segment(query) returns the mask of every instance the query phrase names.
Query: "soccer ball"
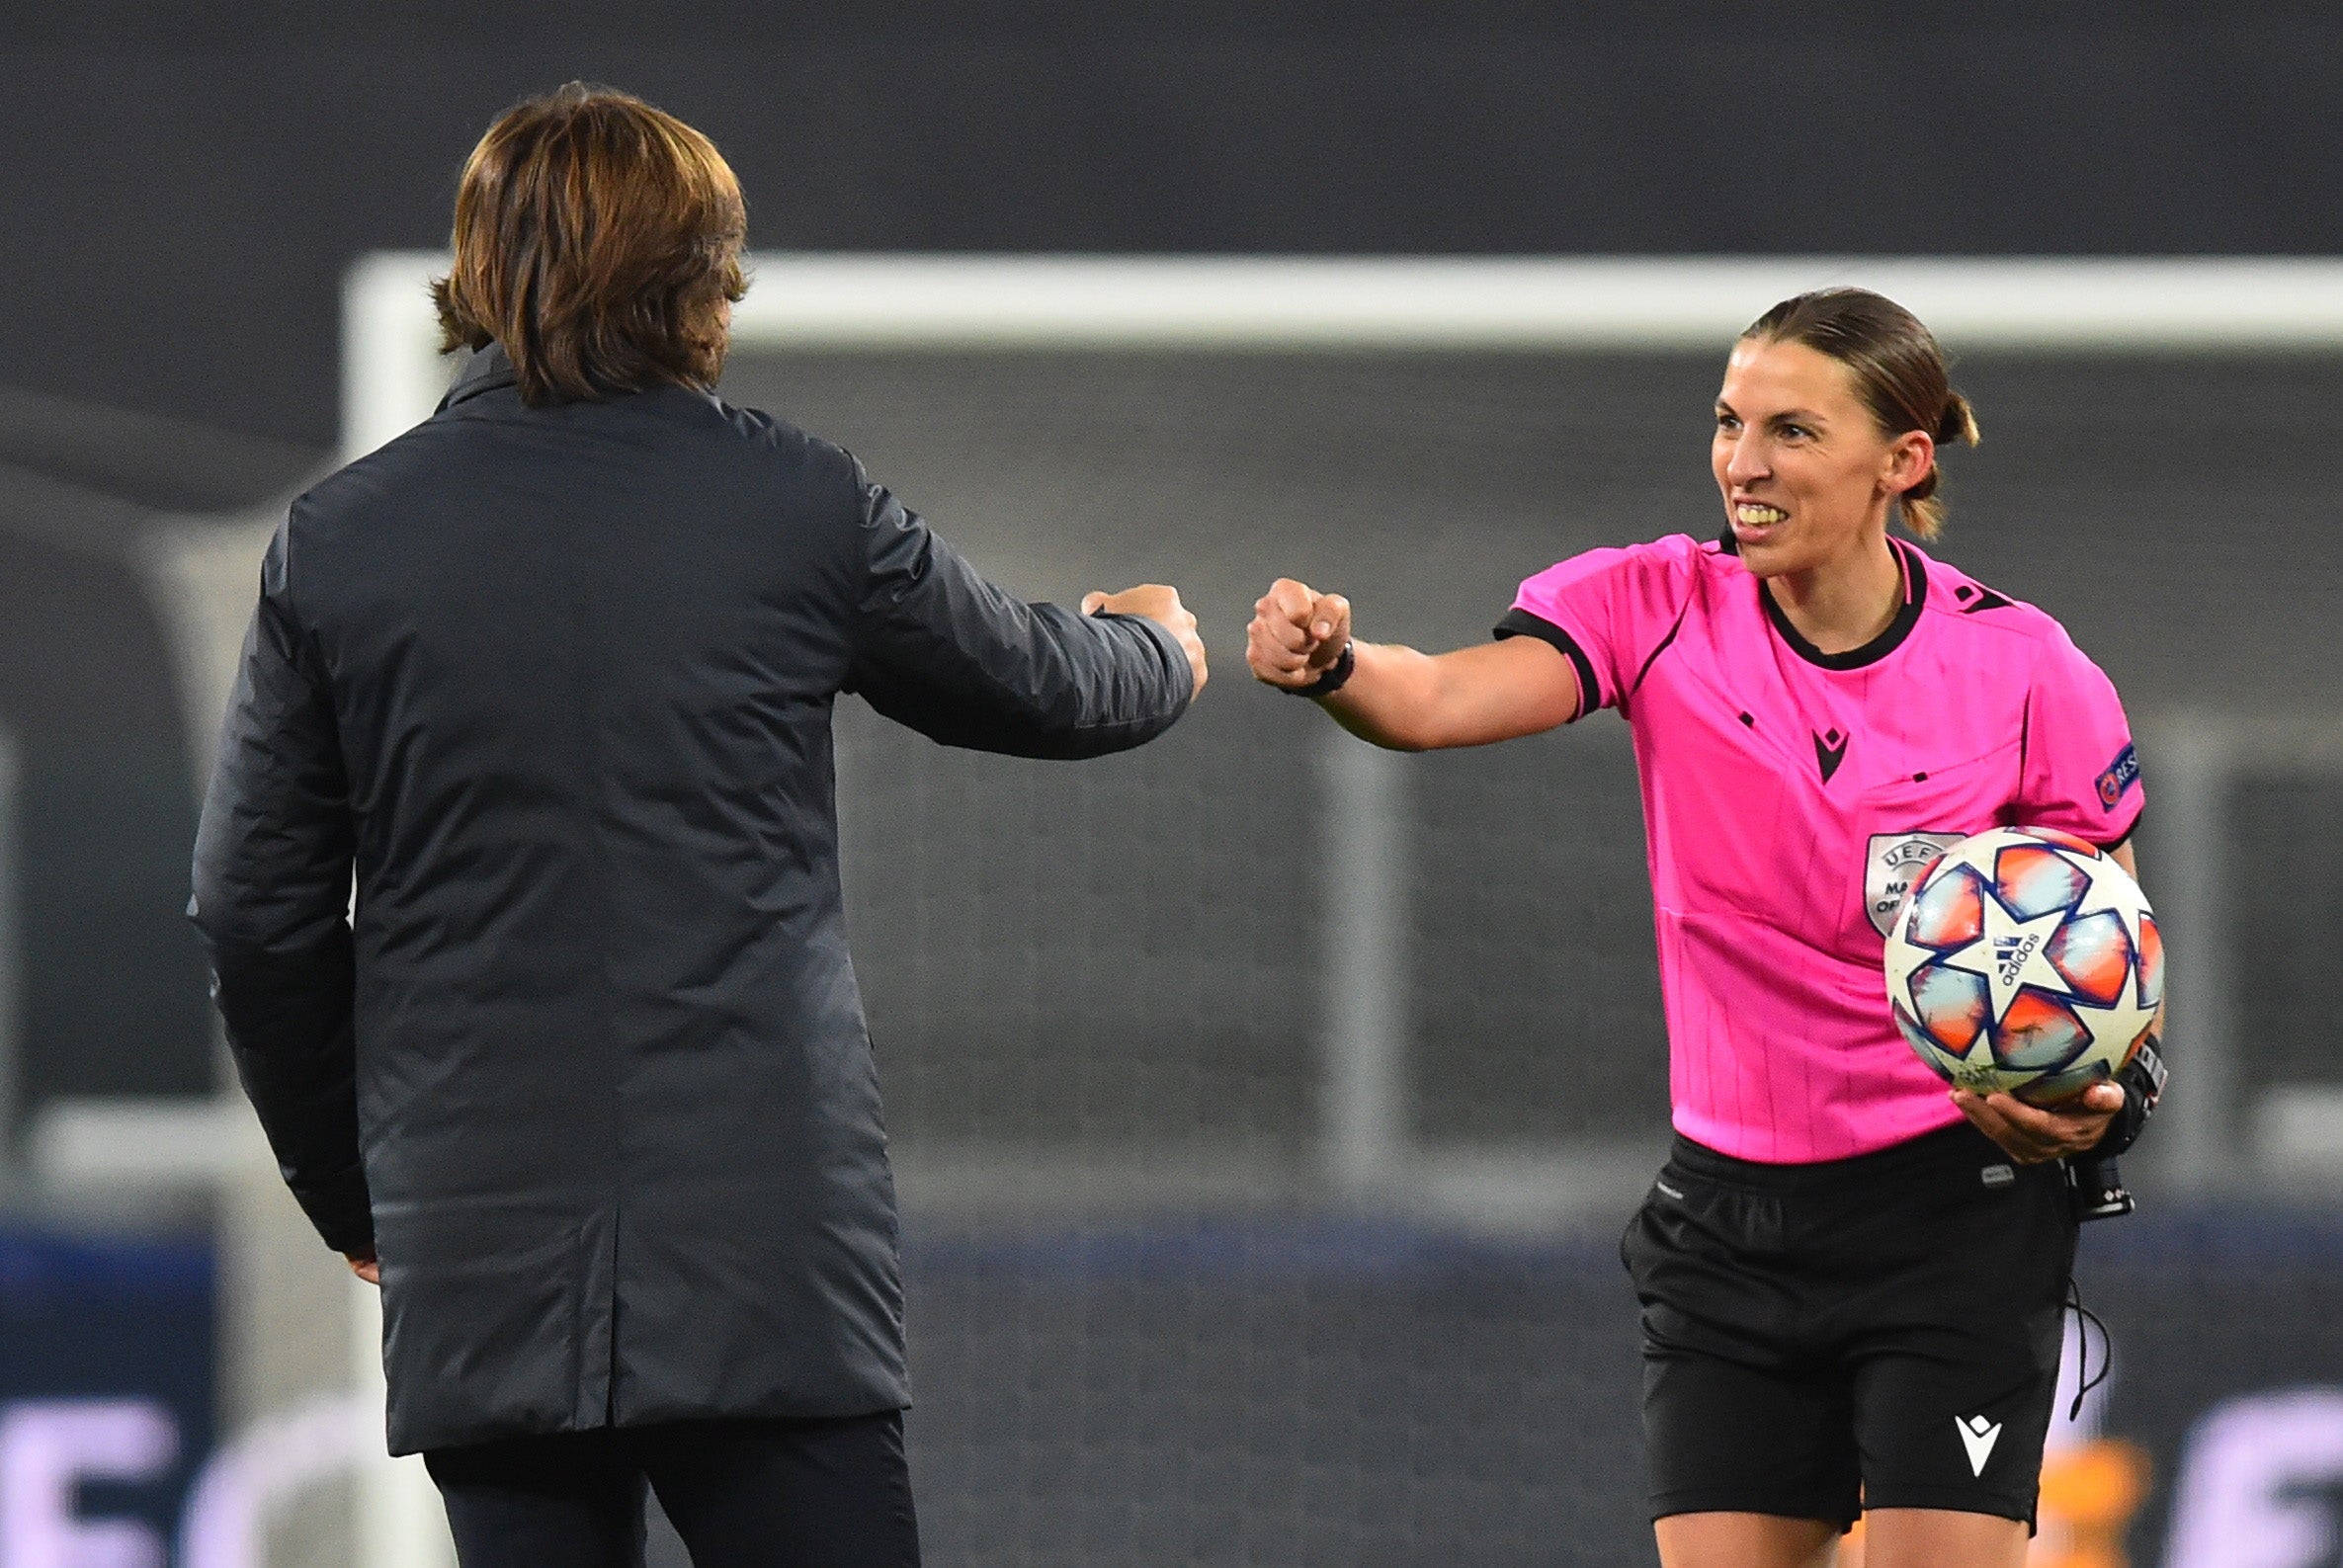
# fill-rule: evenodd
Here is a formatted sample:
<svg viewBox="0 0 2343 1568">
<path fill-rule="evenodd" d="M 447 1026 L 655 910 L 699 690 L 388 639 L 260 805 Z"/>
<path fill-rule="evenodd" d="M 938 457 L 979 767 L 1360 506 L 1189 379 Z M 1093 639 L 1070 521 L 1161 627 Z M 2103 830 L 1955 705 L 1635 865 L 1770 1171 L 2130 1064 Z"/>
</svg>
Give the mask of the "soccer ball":
<svg viewBox="0 0 2343 1568">
<path fill-rule="evenodd" d="M 2005 1090 L 2038 1107 L 2064 1100 L 2121 1070 L 2150 1029 L 2162 999 L 2164 963 L 2161 939 L 2151 910 L 2134 880 L 2107 855 L 2079 838 L 2052 829 L 2013 827 L 1989 830 L 1952 846 L 1920 874 L 1889 928 L 1885 949 L 1885 990 L 1896 1025 L 1920 1059 L 1947 1082 L 1984 1095 Z"/>
</svg>

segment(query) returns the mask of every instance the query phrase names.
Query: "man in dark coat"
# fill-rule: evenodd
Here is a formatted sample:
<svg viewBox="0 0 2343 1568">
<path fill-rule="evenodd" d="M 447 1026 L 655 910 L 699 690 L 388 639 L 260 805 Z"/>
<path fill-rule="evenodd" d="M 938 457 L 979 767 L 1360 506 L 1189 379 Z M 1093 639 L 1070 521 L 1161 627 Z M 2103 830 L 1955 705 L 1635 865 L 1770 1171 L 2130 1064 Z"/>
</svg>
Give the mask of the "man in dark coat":
<svg viewBox="0 0 2343 1568">
<path fill-rule="evenodd" d="M 1168 588 L 1090 596 L 1081 615 L 1005 597 L 833 445 L 712 396 L 746 222 L 730 170 L 698 132 L 624 95 L 570 88 L 506 115 L 471 157 L 459 198 L 455 268 L 436 290 L 452 344 L 476 351 L 435 417 L 301 496 L 273 541 L 196 849 L 194 906 L 239 1071 L 292 1188 L 326 1242 L 383 1287 L 390 1449 L 427 1453 L 467 1566 L 637 1561 L 646 1475 L 702 1564 L 887 1564 L 917 1560 L 898 1415 L 908 1400 L 894 1204 L 875 1072 L 841 913 L 830 718 L 842 691 L 949 745 L 1074 759 L 1139 746 L 1175 721 L 1206 677 L 1194 621 Z"/>
</svg>

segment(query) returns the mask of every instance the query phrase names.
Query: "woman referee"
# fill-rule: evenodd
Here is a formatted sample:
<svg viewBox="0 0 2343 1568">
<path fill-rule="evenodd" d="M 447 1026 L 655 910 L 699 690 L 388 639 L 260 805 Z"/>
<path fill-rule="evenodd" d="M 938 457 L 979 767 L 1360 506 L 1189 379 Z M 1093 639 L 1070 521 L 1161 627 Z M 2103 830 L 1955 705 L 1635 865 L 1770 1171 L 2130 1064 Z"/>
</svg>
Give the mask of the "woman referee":
<svg viewBox="0 0 2343 1568">
<path fill-rule="evenodd" d="M 2077 1219 L 2060 1157 L 2113 1153 L 2136 1133 L 2154 1097 L 2145 1066 L 2052 1111 L 1946 1090 L 1900 1039 L 1879 991 L 1883 939 L 1906 862 L 1925 847 L 2008 822 L 2054 826 L 2110 848 L 2127 869 L 2142 795 L 2125 714 L 2109 682 L 2053 621 L 1887 536 L 1892 508 L 1925 539 L 1939 531 L 1937 446 L 1977 436 L 1927 327 L 1877 293 L 1838 289 L 1785 300 L 1750 327 L 1729 355 L 1711 455 L 1728 526 L 1713 543 L 1683 536 L 1574 556 L 1527 580 L 1492 643 L 1438 656 L 1352 640 L 1348 602 L 1282 579 L 1256 605 L 1247 659 L 1260 681 L 1314 700 L 1355 735 L 1402 751 L 1476 745 L 1541 732 L 1611 705 L 1632 723 L 1642 790 L 1671 1063 L 1674 1151 L 1622 1244 L 1642 1307 L 1651 1504 L 1666 1568 L 1788 1568 L 1830 1561 L 1835 1537 L 1866 1512 L 1869 1568 L 2017 1568 L 2025 1554 L 2053 1391 Z"/>
</svg>

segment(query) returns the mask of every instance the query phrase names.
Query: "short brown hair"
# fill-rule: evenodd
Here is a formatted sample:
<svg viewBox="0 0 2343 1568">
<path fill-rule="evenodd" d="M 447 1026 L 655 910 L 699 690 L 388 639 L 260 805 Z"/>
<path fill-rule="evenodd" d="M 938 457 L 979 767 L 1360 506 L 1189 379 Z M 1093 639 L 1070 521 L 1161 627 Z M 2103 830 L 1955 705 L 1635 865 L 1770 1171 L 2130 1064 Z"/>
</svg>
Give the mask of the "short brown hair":
<svg viewBox="0 0 2343 1568">
<path fill-rule="evenodd" d="M 1931 332 L 1911 311 L 1877 293 L 1857 288 L 1835 288 L 1798 295 L 1772 307 L 1742 334 L 1742 341 L 1795 342 L 1848 366 L 1861 395 L 1881 431 L 1891 437 L 1915 430 L 1926 432 L 1936 444 L 1977 445 L 1980 433 L 1968 400 L 1950 385 L 1947 358 Z M 1940 474 L 1935 466 L 1897 499 L 1908 528 L 1921 538 L 1934 538 L 1942 531 L 1945 507 L 1935 496 Z"/>
<path fill-rule="evenodd" d="M 711 141 L 689 125 L 631 95 L 575 82 L 508 110 L 487 131 L 466 161 L 456 205 L 451 272 L 431 285 L 447 352 L 500 343 L 514 364 L 521 397 L 531 405 L 587 400 L 666 382 L 711 387 L 720 373 L 726 344 L 725 303 L 742 297 L 746 212 L 737 179 Z"/>
</svg>

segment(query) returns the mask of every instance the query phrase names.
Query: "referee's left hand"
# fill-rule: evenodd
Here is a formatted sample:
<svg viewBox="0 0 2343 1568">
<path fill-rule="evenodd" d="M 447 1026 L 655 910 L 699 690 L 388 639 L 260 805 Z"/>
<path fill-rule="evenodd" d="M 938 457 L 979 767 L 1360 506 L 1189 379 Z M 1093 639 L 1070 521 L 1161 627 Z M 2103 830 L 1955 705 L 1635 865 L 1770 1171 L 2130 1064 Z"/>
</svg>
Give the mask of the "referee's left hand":
<svg viewBox="0 0 2343 1568">
<path fill-rule="evenodd" d="M 1968 1119 L 2020 1164 L 2035 1164 L 2086 1152 L 2098 1145 L 2125 1102 L 2125 1089 L 2114 1083 L 2098 1083 L 2076 1097 L 2047 1109 L 2030 1106 L 2004 1092 L 1981 1097 L 1968 1090 L 1953 1089 L 1951 1099 Z"/>
</svg>

